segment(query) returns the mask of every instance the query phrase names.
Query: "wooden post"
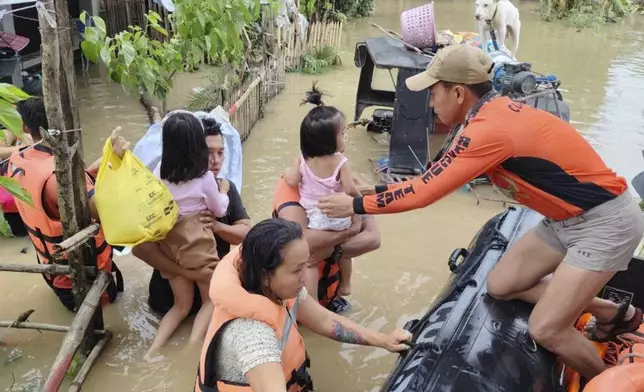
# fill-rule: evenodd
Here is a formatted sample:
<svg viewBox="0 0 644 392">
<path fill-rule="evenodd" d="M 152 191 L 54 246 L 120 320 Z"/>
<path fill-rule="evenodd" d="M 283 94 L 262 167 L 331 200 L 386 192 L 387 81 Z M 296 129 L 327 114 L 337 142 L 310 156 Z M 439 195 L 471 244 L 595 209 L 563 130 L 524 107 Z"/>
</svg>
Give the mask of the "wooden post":
<svg viewBox="0 0 644 392">
<path fill-rule="evenodd" d="M 91 224 L 86 184 L 85 164 L 83 159 L 82 140 L 81 131 L 67 133 L 60 139 L 65 141 L 64 145 L 70 146 L 68 160 L 65 164 L 70 165 L 71 176 L 68 190 L 72 192 L 72 197 L 67 199 L 68 209 L 69 214 L 64 214 L 61 208 L 61 218 L 64 228 L 64 237 L 68 238 L 74 235 Z M 73 51 L 72 49 L 68 8 L 67 0 L 56 0 L 55 3 L 57 24 L 59 33 L 58 37 L 60 64 L 59 74 L 60 100 L 64 122 L 63 127 L 53 129 L 80 129 L 80 122 L 78 108 L 76 101 L 76 87 Z M 73 293 L 75 297 L 76 310 L 80 306 L 89 287 L 82 270 L 83 261 L 88 262 L 95 256 L 91 247 L 80 247 L 69 252 L 70 262 L 72 269 Z M 62 195 L 61 182 L 58 178 L 59 204 Z M 70 260 L 73 254 L 74 262 Z M 59 164 L 57 160 L 56 164 L 57 168 Z"/>
<path fill-rule="evenodd" d="M 80 134 L 80 124 L 76 99 L 76 86 L 67 0 L 56 0 L 45 3 L 46 12 L 38 12 L 42 43 L 41 52 L 42 58 L 43 96 L 49 127 L 59 132 L 50 134 L 41 130 L 41 135 L 52 148 L 55 160 L 55 171 L 58 188 L 58 206 L 63 229 L 63 238 L 68 239 L 90 225 L 91 221 L 86 185 L 85 165 L 83 161 L 82 140 Z M 67 259 L 71 270 L 72 290 L 75 300 L 75 308 L 79 310 L 89 288 L 83 265 L 92 263 L 95 259 L 95 245 L 90 240 L 90 246 L 81 246 L 67 252 Z M 92 330 L 103 329 L 102 310 L 100 306 L 92 313 L 94 317 L 92 328 L 84 328 L 88 333 L 81 346 L 81 352 L 86 355 L 90 352 L 97 339 Z M 56 19 L 53 27 L 49 19 Z"/>
<path fill-rule="evenodd" d="M 80 346 L 93 319 L 96 311 L 101 307 L 101 298 L 103 293 L 110 281 L 110 275 L 106 272 L 100 272 L 79 309 L 63 341 L 58 354 L 52 365 L 51 370 L 43 386 L 42 392 L 54 392 L 58 391 L 76 351 Z"/>
</svg>

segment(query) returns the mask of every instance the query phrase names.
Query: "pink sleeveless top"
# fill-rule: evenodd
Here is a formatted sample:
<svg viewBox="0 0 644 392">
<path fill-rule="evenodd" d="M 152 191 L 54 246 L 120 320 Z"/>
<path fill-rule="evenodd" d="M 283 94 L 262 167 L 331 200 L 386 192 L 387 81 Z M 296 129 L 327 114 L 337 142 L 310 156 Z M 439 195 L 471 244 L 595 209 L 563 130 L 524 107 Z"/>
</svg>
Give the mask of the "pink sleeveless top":
<svg viewBox="0 0 644 392">
<path fill-rule="evenodd" d="M 320 178 L 314 174 L 305 161 L 304 157 L 301 157 L 300 170 L 302 177 L 300 185 L 300 204 L 307 210 L 311 208 L 316 207 L 320 198 L 333 194 L 343 192 L 341 181 L 338 179 L 338 175 L 343 165 L 347 162 L 347 158 L 343 156 L 334 171 L 332 175 L 326 178 Z M 340 155 L 340 153 L 335 153 Z"/>
</svg>

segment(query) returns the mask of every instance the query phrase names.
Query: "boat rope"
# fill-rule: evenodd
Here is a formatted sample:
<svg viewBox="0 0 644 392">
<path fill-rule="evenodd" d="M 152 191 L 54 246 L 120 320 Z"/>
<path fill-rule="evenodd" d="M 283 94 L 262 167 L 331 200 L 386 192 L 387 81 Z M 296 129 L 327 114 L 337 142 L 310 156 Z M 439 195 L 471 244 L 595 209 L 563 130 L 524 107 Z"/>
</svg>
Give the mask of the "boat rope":
<svg viewBox="0 0 644 392">
<path fill-rule="evenodd" d="M 644 354 L 633 352 L 634 353 L 629 353 L 624 355 L 620 357 L 617 364 L 622 364 L 625 360 L 630 359 L 631 359 L 631 363 L 635 362 L 632 360 L 635 358 L 639 358 L 644 359 Z"/>
</svg>

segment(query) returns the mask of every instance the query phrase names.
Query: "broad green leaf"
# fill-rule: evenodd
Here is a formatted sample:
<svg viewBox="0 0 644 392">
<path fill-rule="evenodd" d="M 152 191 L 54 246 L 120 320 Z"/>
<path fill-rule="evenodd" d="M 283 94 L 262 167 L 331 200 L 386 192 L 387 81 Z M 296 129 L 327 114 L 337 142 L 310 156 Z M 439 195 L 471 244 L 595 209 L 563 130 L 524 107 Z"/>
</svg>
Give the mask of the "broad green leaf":
<svg viewBox="0 0 644 392">
<path fill-rule="evenodd" d="M 97 45 L 92 42 L 88 41 L 85 41 L 81 42 L 81 48 L 86 58 L 93 63 L 98 63 L 99 55 L 99 54 L 101 50 Z"/>
<path fill-rule="evenodd" d="M 4 177 L 0 176 L 0 186 L 9 192 L 13 197 L 18 199 L 32 206 L 33 204 L 30 194 L 20 186 L 20 185 L 16 180 L 12 178 Z"/>
<path fill-rule="evenodd" d="M 12 103 L 16 103 L 23 100 L 30 98 L 30 96 L 17 87 L 11 84 L 4 83 L 0 83 L 0 98 L 1 98 Z"/>
<path fill-rule="evenodd" d="M 88 41 L 92 43 L 98 43 L 103 41 L 103 39 L 97 28 L 89 26 L 86 26 L 84 34 L 84 41 Z"/>
<path fill-rule="evenodd" d="M 19 136 L 22 134 L 23 121 L 20 115 L 12 104 L 4 100 L 0 100 L 0 124 L 13 133 L 14 135 Z"/>
<path fill-rule="evenodd" d="M 142 36 L 144 37 L 140 37 L 136 42 L 135 40 L 135 46 L 137 50 L 140 54 L 147 55 L 148 47 L 148 39 L 146 36 Z"/>
<path fill-rule="evenodd" d="M 1 205 L 0 207 L 0 234 L 1 236 L 10 237 L 14 237 L 14 236 L 8 223 L 4 217 L 3 211 Z"/>
<path fill-rule="evenodd" d="M 108 68 L 112 59 L 109 47 L 108 45 L 105 45 L 101 47 L 100 52 L 100 57 L 102 61 Z"/>
<path fill-rule="evenodd" d="M 166 29 L 162 27 L 158 24 L 151 24 L 151 27 L 158 32 L 167 37 L 168 35 L 168 33 Z"/>
<path fill-rule="evenodd" d="M 153 71 L 149 66 L 149 65 L 142 61 L 139 65 L 139 71 L 143 85 L 146 88 L 144 89 L 153 95 L 155 91 L 156 79 L 155 75 Z"/>
<path fill-rule="evenodd" d="M 199 12 L 201 13 L 197 13 L 198 19 L 202 28 L 205 28 L 206 24 L 206 21 L 203 13 Z"/>
<path fill-rule="evenodd" d="M 145 15 L 145 16 L 147 20 L 150 24 L 156 24 L 159 22 L 160 18 L 160 17 L 156 12 L 152 11 L 149 12 L 149 13 Z"/>
<path fill-rule="evenodd" d="M 86 11 L 82 11 L 79 16 L 79 19 L 82 24 L 83 22 L 83 25 L 87 25 L 86 24 L 87 17 L 88 15 Z"/>
<path fill-rule="evenodd" d="M 129 42 L 123 42 L 121 48 L 121 52 L 123 55 L 126 67 L 128 67 L 128 69 L 136 57 L 137 55 L 136 51 L 132 44 Z"/>
<path fill-rule="evenodd" d="M 108 33 L 107 32 L 106 29 L 106 25 L 103 19 L 97 16 L 96 16 L 92 18 L 97 28 L 104 34 Z"/>
</svg>

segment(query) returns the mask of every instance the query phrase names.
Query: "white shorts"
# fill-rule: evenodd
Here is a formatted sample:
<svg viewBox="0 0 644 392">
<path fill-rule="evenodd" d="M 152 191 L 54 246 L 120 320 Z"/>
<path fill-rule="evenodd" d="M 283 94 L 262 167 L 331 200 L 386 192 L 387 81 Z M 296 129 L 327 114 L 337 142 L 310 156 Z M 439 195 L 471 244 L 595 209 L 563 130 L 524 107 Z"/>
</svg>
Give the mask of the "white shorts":
<svg viewBox="0 0 644 392">
<path fill-rule="evenodd" d="M 348 229 L 351 225 L 352 222 L 350 217 L 344 218 L 330 218 L 326 215 L 317 207 L 314 207 L 307 210 L 307 215 L 309 223 L 307 228 L 319 230 L 342 231 Z"/>
</svg>

